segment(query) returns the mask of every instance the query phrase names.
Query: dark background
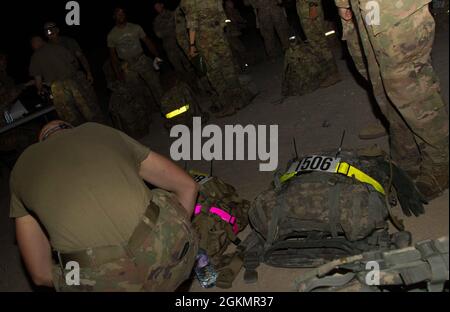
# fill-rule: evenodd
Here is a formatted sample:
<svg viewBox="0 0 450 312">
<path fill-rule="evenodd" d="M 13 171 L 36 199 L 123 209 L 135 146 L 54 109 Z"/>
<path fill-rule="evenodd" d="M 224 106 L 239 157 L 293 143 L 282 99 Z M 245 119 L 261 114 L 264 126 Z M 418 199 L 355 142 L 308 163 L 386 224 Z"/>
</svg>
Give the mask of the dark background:
<svg viewBox="0 0 450 312">
<path fill-rule="evenodd" d="M 129 21 L 141 25 L 149 36 L 153 39 L 161 50 L 160 42 L 154 35 L 152 31 L 152 22 L 156 14 L 153 8 L 154 0 L 78 0 L 80 7 L 80 26 L 66 26 L 65 17 L 68 12 L 65 7 L 68 0 L 40 0 L 36 1 L 26 0 L 8 0 L 0 2 L 0 50 L 8 54 L 9 61 L 8 72 L 18 83 L 28 80 L 28 68 L 30 57 L 32 53 L 29 42 L 30 37 L 37 34 L 44 35 L 43 26 L 46 21 L 53 21 L 57 23 L 61 31 L 61 35 L 65 35 L 76 38 L 88 59 L 97 82 L 97 89 L 101 88 L 103 78 L 102 67 L 109 54 L 106 44 L 107 35 L 114 25 L 112 17 L 114 8 L 120 6 L 126 9 Z M 255 28 L 255 18 L 251 7 L 244 7 L 241 0 L 234 0 L 236 6 L 244 17 L 249 20 L 249 31 L 251 36 L 260 36 Z M 334 0 L 323 0 L 326 17 L 333 19 L 334 9 Z M 296 19 L 295 0 L 287 0 L 291 5 L 287 15 Z M 171 10 L 177 7 L 181 0 L 165 0 L 166 7 Z M 298 27 L 298 21 L 294 21 Z"/>
</svg>

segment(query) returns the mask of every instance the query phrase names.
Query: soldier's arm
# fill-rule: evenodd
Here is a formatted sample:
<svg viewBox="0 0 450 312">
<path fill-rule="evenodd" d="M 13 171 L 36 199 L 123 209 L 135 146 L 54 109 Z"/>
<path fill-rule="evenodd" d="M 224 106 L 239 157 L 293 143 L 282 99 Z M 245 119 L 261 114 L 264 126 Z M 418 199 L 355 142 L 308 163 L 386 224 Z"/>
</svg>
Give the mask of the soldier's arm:
<svg viewBox="0 0 450 312">
<path fill-rule="evenodd" d="M 154 57 L 159 57 L 159 53 L 155 45 L 151 39 L 146 35 L 146 36 L 142 38 L 142 40 L 145 44 L 149 51 L 152 55 Z"/>
<path fill-rule="evenodd" d="M 140 176 L 146 181 L 157 187 L 174 193 L 180 203 L 186 210 L 190 216 L 192 215 L 196 201 L 198 190 L 198 184 L 183 170 L 170 160 L 154 152 L 150 152 L 147 158 L 140 164 Z"/>
<path fill-rule="evenodd" d="M 91 69 L 88 61 L 84 54 L 80 51 L 77 51 L 76 54 L 76 56 L 80 62 L 83 68 L 87 75 L 89 80 L 91 80 L 93 76 L 92 75 Z"/>
<path fill-rule="evenodd" d="M 52 274 L 52 261 L 50 244 L 39 224 L 31 215 L 27 215 L 27 216 L 16 218 L 15 222 L 16 226 L 16 235 L 19 248 L 26 267 L 34 283 L 38 286 L 42 286 L 53 287 Z"/>
<path fill-rule="evenodd" d="M 35 76 L 34 79 L 35 84 L 38 94 L 41 94 L 43 82 L 42 76 Z"/>
</svg>

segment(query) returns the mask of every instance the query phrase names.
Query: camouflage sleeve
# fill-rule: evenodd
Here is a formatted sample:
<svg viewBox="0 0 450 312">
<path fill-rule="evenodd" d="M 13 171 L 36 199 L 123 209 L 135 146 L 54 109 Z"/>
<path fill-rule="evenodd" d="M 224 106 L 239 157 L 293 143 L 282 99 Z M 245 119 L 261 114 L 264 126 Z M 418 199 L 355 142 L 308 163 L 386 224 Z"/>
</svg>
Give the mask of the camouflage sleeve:
<svg viewBox="0 0 450 312">
<path fill-rule="evenodd" d="M 342 8 L 350 8 L 350 5 L 349 0 L 335 0 L 335 3 L 337 7 Z"/>
<path fill-rule="evenodd" d="M 188 0 L 186 1 L 182 1 L 182 8 L 185 14 L 186 21 L 186 25 L 187 29 L 194 30 L 198 29 L 198 17 L 196 5 L 196 1 L 194 0 Z"/>
</svg>

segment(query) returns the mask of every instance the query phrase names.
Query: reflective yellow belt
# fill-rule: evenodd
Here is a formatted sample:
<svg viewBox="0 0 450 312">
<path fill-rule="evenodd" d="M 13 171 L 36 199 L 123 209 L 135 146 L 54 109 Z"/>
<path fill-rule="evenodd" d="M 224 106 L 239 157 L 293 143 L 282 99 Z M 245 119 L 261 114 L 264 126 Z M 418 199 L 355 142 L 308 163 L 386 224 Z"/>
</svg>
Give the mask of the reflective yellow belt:
<svg viewBox="0 0 450 312">
<path fill-rule="evenodd" d="M 171 119 L 188 111 L 190 107 L 189 105 L 185 105 L 173 111 L 168 113 L 165 115 L 166 119 Z"/>
<path fill-rule="evenodd" d="M 385 191 L 382 185 L 377 181 L 362 171 L 351 165 L 346 162 L 340 162 L 337 166 L 334 173 L 344 175 L 348 177 L 353 178 L 363 183 L 369 184 L 375 188 L 375 190 L 384 195 L 385 195 Z M 282 184 L 283 183 L 296 176 L 299 172 L 293 172 L 283 175 L 280 180 Z"/>
</svg>

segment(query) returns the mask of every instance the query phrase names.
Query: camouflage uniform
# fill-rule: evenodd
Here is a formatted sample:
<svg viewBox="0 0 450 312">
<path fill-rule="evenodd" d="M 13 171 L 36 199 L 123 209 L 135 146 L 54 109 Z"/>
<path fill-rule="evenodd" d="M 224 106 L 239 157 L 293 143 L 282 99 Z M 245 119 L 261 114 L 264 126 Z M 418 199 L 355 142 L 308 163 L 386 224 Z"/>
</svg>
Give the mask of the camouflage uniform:
<svg viewBox="0 0 450 312">
<path fill-rule="evenodd" d="M 114 126 L 126 133 L 134 138 L 140 138 L 148 134 L 149 126 L 151 119 L 151 109 L 149 102 L 151 103 L 152 96 L 144 84 L 140 82 L 139 92 L 135 93 L 138 88 L 135 86 L 128 86 L 126 82 L 117 81 L 110 60 L 109 60 L 104 64 L 103 69 L 106 79 L 108 88 L 112 91 L 109 103 L 109 109 L 113 122 Z"/>
<path fill-rule="evenodd" d="M 51 84 L 51 89 L 53 97 L 53 103 L 58 114 L 61 119 L 72 124 L 72 125 L 77 126 L 87 121 L 103 122 L 101 113 L 96 102 L 96 98 L 93 90 L 82 73 L 80 72 L 73 77 L 74 78 L 56 81 Z"/>
<path fill-rule="evenodd" d="M 391 153 L 394 160 L 413 177 L 417 177 L 416 184 L 425 195 L 432 197 L 448 187 L 448 116 L 440 91 L 439 81 L 432 67 L 430 54 L 433 45 L 435 24 L 428 7 L 430 0 L 412 1 L 387 1 L 379 2 L 380 24 L 367 25 L 366 20 L 369 7 L 366 0 L 335 0 L 337 7 L 352 8 L 363 49 L 363 53 L 368 65 L 368 75 L 372 84 L 377 101 L 390 126 Z"/>
<path fill-rule="evenodd" d="M 297 5 L 297 12 L 305 35 L 309 43 L 315 45 L 322 55 L 322 56 L 326 61 L 326 69 L 329 73 L 329 75 L 338 75 L 338 71 L 336 63 L 327 41 L 325 34 L 326 31 L 324 23 L 324 15 L 321 0 L 297 0 L 296 7 Z M 315 6 L 318 13 L 318 15 L 315 19 L 310 17 L 310 6 Z"/>
<path fill-rule="evenodd" d="M 177 43 L 175 24 L 175 13 L 168 10 L 164 10 L 163 12 L 156 17 L 153 23 L 153 28 L 155 33 L 162 41 L 163 47 L 170 62 L 173 66 L 176 71 L 180 73 L 184 73 L 190 70 L 190 66 L 189 62 L 186 57 L 182 52 L 179 47 Z"/>
<path fill-rule="evenodd" d="M 275 36 L 274 30 L 277 34 L 284 50 L 287 49 L 289 44 L 288 40 L 289 38 L 289 27 L 284 9 L 281 5 L 281 0 L 244 0 L 245 5 L 251 5 L 256 11 L 257 19 L 257 23 L 264 41 L 265 47 L 267 54 L 270 58 L 276 57 Z"/>
<path fill-rule="evenodd" d="M 103 264 L 86 266 L 80 265 L 80 286 L 68 286 L 65 282 L 65 277 L 68 272 L 55 265 L 53 269 L 53 277 L 55 288 L 59 291 L 121 292 L 158 291 L 163 292 L 174 291 L 190 276 L 198 250 L 198 240 L 185 209 L 180 205 L 174 196 L 167 192 L 160 190 L 153 190 L 152 202 L 158 207 L 157 212 L 149 213 L 149 208 L 145 215 L 128 242 L 124 247 L 129 255 Z M 92 252 L 96 252 L 95 247 Z"/>
<path fill-rule="evenodd" d="M 183 0 L 180 4 L 181 8 L 185 14 L 187 28 L 196 31 L 196 46 L 200 54 L 204 57 L 207 68 L 207 76 L 211 85 L 217 93 L 219 97 L 219 102 L 222 107 L 227 109 L 231 107 L 240 108 L 248 104 L 252 97 L 249 91 L 241 86 L 234 65 L 231 51 L 228 43 L 225 37 L 224 30 L 226 17 L 222 5 L 222 1 L 214 0 L 205 0 L 200 2 L 192 0 Z"/>
<path fill-rule="evenodd" d="M 125 61 L 122 64 L 122 69 L 125 75 L 125 79 L 128 85 L 132 88 L 132 93 L 140 93 L 141 83 L 143 81 L 150 91 L 153 96 L 154 103 L 158 106 L 160 105 L 160 101 L 162 94 L 162 88 L 160 84 L 159 78 L 159 74 L 154 70 L 152 62 L 150 58 L 145 55 L 142 55 L 134 59 Z"/>
</svg>

